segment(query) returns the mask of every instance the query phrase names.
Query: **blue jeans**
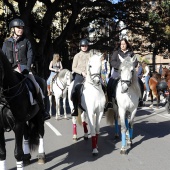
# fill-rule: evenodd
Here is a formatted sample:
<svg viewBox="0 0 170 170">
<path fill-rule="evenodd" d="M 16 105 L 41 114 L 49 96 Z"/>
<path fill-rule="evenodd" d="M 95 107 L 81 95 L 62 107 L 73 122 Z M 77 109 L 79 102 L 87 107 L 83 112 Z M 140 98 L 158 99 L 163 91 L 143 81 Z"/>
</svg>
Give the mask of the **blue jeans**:
<svg viewBox="0 0 170 170">
<path fill-rule="evenodd" d="M 56 73 L 51 71 L 49 78 L 47 80 L 47 85 L 50 85 L 50 83 L 52 79 L 56 74 Z"/>
<path fill-rule="evenodd" d="M 149 75 L 145 77 L 145 83 L 147 92 L 151 91 L 150 90 L 149 83 L 150 76 Z"/>
</svg>

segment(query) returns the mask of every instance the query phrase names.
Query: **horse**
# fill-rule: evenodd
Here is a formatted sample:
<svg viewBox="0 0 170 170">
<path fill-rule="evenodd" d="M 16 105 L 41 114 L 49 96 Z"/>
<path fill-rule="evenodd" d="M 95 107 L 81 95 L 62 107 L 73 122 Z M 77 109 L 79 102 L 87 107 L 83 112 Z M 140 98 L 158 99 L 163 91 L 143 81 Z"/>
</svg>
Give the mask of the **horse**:
<svg viewBox="0 0 170 170">
<path fill-rule="evenodd" d="M 119 56 L 121 63 L 121 64 L 119 68 L 120 78 L 117 85 L 116 90 L 116 96 L 115 100 L 113 97 L 112 101 L 113 105 L 113 109 L 108 109 L 107 113 L 106 114 L 106 119 L 108 123 L 113 124 L 113 123 L 115 119 L 115 133 L 118 138 L 118 129 L 119 131 L 118 124 L 118 117 L 120 117 L 121 128 L 121 132 L 122 146 L 120 152 L 122 154 L 127 154 L 127 150 L 126 145 L 132 146 L 133 128 L 134 120 L 136 113 L 138 105 L 139 98 L 141 97 L 141 91 L 139 86 L 138 79 L 134 65 L 134 62 L 136 58 L 135 56 L 132 58 L 127 56 L 124 60 L 119 54 Z"/>
<path fill-rule="evenodd" d="M 66 104 L 67 91 L 68 87 L 72 81 L 73 78 L 72 73 L 72 72 L 67 69 L 65 69 L 61 70 L 58 74 L 57 77 L 54 81 L 53 86 L 53 90 L 55 98 L 56 104 L 56 118 L 57 120 L 60 116 L 60 99 L 62 96 L 63 102 L 64 114 L 64 118 L 67 119 Z M 52 117 L 52 95 L 49 96 L 50 106 L 50 114 Z"/>
<path fill-rule="evenodd" d="M 36 95 L 36 93 L 35 88 L 28 78 L 17 72 L 13 71 L 13 70 L 7 58 L 0 49 L 0 101 L 1 106 L 0 115 L 0 156 L 0 165 L 1 169 L 6 169 L 6 159 L 5 138 L 4 133 L 13 130 L 15 134 L 15 145 L 14 154 L 16 161 L 17 170 L 23 170 L 23 161 L 28 163 L 31 157 L 29 152 L 38 148 L 38 164 L 45 164 L 45 153 L 43 145 L 44 127 L 44 123 L 43 114 L 38 104 L 31 105 L 28 87 L 28 83 L 32 88 L 35 93 L 31 93 Z M 41 81 L 42 90 L 47 89 L 45 81 Z M 23 148 L 23 137 L 24 139 L 24 151 Z M 39 81 L 41 80 L 39 77 Z"/>
<path fill-rule="evenodd" d="M 165 94 L 164 93 L 165 89 L 166 91 L 166 86 L 167 86 L 165 82 L 162 80 L 161 76 L 162 75 L 156 72 L 154 72 L 153 74 L 152 72 L 152 76 L 149 80 L 149 86 L 150 90 L 149 94 L 151 98 L 151 105 L 148 107 L 153 108 L 153 98 L 155 97 L 157 101 L 156 109 L 157 108 L 159 108 L 160 100 L 160 93 L 162 90 L 164 97 L 164 99 L 162 101 L 163 103 L 166 98 Z M 145 91 L 143 95 L 143 99 L 145 98 L 146 92 L 146 87 L 144 84 Z M 147 102 L 147 99 L 146 100 Z"/>
<path fill-rule="evenodd" d="M 169 90 L 170 88 L 170 70 L 169 69 L 165 67 L 165 68 L 162 69 L 162 78 L 164 78 L 167 83 Z"/>
<path fill-rule="evenodd" d="M 79 108 L 78 121 L 80 117 L 80 115 L 83 111 L 86 113 L 83 113 L 87 116 L 88 122 L 88 124 L 90 128 L 90 132 L 92 141 L 92 155 L 96 156 L 97 154 L 98 156 L 98 150 L 97 145 L 100 127 L 100 122 L 103 115 L 105 103 L 106 102 L 105 95 L 102 89 L 101 82 L 100 84 L 101 66 L 101 55 L 95 54 L 91 56 L 87 65 L 87 75 L 84 82 L 82 86 L 82 90 L 80 96 Z M 73 85 L 73 81 L 68 89 L 69 99 L 70 109 L 73 110 L 73 107 L 71 99 L 71 93 Z M 76 125 L 73 119 L 73 129 Z"/>
</svg>

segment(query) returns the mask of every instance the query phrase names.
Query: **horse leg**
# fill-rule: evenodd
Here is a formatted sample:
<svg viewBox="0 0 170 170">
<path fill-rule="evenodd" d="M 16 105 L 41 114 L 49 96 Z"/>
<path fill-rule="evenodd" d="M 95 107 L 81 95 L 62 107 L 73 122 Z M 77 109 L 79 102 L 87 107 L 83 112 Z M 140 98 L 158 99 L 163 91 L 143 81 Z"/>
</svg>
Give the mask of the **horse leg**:
<svg viewBox="0 0 170 170">
<path fill-rule="evenodd" d="M 0 169 L 2 170 L 6 170 L 6 156 L 5 141 L 4 132 L 1 128 L 0 135 L 0 140 L 1 138 L 0 143 Z"/>
<path fill-rule="evenodd" d="M 86 119 L 84 110 L 82 114 L 81 113 L 81 118 L 84 131 L 84 140 L 88 140 L 88 133 L 87 124 L 85 119 Z"/>
<path fill-rule="evenodd" d="M 153 108 L 153 92 L 150 88 L 151 100 L 151 105 L 148 107 Z"/>
<path fill-rule="evenodd" d="M 96 129 L 95 127 L 96 133 L 96 146 L 98 149 L 97 143 L 98 145 L 98 140 L 100 129 L 100 124 L 102 116 L 103 116 L 103 112 L 100 112 L 99 115 L 97 113 L 96 118 Z"/>
<path fill-rule="evenodd" d="M 17 161 L 16 163 L 17 167 L 17 170 L 23 170 L 23 158 L 24 154 L 22 145 L 24 132 L 24 123 L 16 123 L 14 130 L 15 136 L 15 147 L 14 154 Z"/>
<path fill-rule="evenodd" d="M 121 125 L 121 133 L 122 145 L 121 149 L 120 154 L 127 154 L 126 143 L 126 130 L 127 130 L 125 122 L 126 111 L 123 109 L 119 107 L 119 113 Z"/>
<path fill-rule="evenodd" d="M 77 125 L 76 124 L 77 120 L 76 116 L 72 116 L 73 130 L 73 141 L 77 141 Z"/>
<path fill-rule="evenodd" d="M 118 114 L 117 111 L 115 115 L 114 115 L 115 129 L 115 139 L 119 139 L 119 131 L 118 118 Z"/>
<path fill-rule="evenodd" d="M 131 115 L 128 126 L 129 137 L 127 141 L 127 145 L 131 147 L 132 145 L 133 132 L 133 128 L 134 120 L 137 109 L 134 109 L 134 110 Z"/>
<path fill-rule="evenodd" d="M 24 152 L 23 163 L 25 165 L 29 165 L 30 163 L 31 156 L 30 152 L 29 143 L 29 137 L 28 126 L 29 125 L 25 124 L 24 131 L 24 135 L 23 148 Z"/>
<path fill-rule="evenodd" d="M 52 115 L 52 103 L 53 103 L 52 99 L 52 95 L 50 95 L 49 98 L 49 111 L 51 117 Z"/>
<path fill-rule="evenodd" d="M 157 92 L 157 96 L 156 94 L 157 102 L 157 108 L 159 108 L 160 100 L 160 94 L 158 90 Z"/>
<path fill-rule="evenodd" d="M 60 116 L 60 98 L 57 98 L 55 95 L 56 105 L 56 118 L 57 120 Z"/>
<path fill-rule="evenodd" d="M 64 118 L 67 119 L 66 104 L 66 97 L 67 96 L 63 95 L 63 104 L 64 114 Z"/>
<path fill-rule="evenodd" d="M 39 120 L 38 122 L 38 126 L 39 140 L 38 154 L 37 158 L 38 156 L 38 164 L 45 164 L 45 155 L 44 142 L 43 138 L 44 136 L 44 121 L 42 115 L 42 113 L 40 112 L 38 112 L 37 119 Z"/>
<path fill-rule="evenodd" d="M 89 112 L 87 113 L 89 122 L 91 136 L 92 142 L 92 152 L 93 156 L 99 155 L 98 154 L 97 144 L 96 141 L 97 143 L 96 138 L 96 131 L 94 127 L 94 121 L 93 120 L 94 116 L 93 112 Z"/>
</svg>

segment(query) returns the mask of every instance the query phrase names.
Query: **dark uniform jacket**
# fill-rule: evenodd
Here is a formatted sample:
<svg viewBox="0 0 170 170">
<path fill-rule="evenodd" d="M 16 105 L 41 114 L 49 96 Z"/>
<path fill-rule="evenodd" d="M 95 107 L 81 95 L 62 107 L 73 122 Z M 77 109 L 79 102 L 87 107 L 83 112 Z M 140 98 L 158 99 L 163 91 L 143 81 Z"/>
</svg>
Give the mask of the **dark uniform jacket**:
<svg viewBox="0 0 170 170">
<path fill-rule="evenodd" d="M 4 53 L 7 57 L 13 68 L 16 68 L 19 64 L 22 72 L 25 68 L 26 69 L 29 71 L 32 63 L 33 55 L 31 44 L 29 40 L 24 37 L 19 38 L 17 41 L 10 37 L 3 43 L 3 45 L 2 49 Z"/>
<path fill-rule="evenodd" d="M 116 71 L 119 69 L 121 62 L 118 56 L 118 54 L 123 58 L 125 58 L 129 56 L 132 57 L 134 56 L 134 54 L 131 50 L 127 50 L 125 53 L 121 50 L 120 49 L 118 50 L 113 52 L 112 57 L 111 55 L 110 63 L 111 65 L 114 69 Z M 138 63 L 137 58 L 134 63 L 135 67 L 137 67 Z"/>
</svg>

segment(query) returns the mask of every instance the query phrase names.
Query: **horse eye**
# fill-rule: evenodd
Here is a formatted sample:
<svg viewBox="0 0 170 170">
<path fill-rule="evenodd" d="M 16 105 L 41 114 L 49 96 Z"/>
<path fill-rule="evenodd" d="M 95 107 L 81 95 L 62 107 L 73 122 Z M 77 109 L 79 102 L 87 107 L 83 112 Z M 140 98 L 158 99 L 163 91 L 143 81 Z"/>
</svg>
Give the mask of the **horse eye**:
<svg viewBox="0 0 170 170">
<path fill-rule="evenodd" d="M 90 68 L 93 66 L 89 65 Z"/>
</svg>

